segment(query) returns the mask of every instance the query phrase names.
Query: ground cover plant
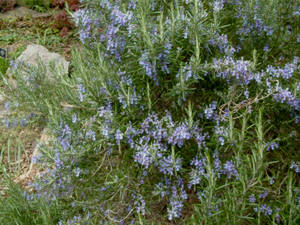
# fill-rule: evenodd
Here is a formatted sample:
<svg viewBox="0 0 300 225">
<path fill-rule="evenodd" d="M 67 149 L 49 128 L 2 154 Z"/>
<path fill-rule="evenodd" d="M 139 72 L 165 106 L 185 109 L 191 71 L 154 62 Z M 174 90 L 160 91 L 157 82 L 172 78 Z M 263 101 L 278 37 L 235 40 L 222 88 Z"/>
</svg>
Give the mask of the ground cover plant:
<svg viewBox="0 0 300 225">
<path fill-rule="evenodd" d="M 30 77 L 24 78 L 17 68 L 21 62 L 13 62 L 15 69 L 14 77 L 19 87 L 14 90 L 4 76 L 3 81 L 7 87 L 6 94 L 12 102 L 18 102 L 16 109 L 35 113 L 34 123 L 47 125 L 54 138 L 48 146 L 40 146 L 41 155 L 34 160 L 43 168 L 40 178 L 31 184 L 35 191 L 25 191 L 23 196 L 37 213 L 36 221 L 40 221 L 39 214 L 50 224 L 300 224 L 300 190 L 299 186 L 300 158 L 299 154 L 300 66 L 300 34 L 299 29 L 300 3 L 296 1 L 278 0 L 253 1 L 239 0 L 226 0 L 207 1 L 193 0 L 135 1 L 83 0 L 84 7 L 72 14 L 84 49 L 72 53 L 72 73 L 68 76 L 57 76 L 53 83 L 42 78 L 46 75 L 34 68 Z M 1 202 L 0 223 L 13 224 L 28 224 L 24 218 L 12 216 L 25 207 L 21 205 L 8 211 L 4 203 L 10 199 L 9 195 Z M 47 202 L 49 209 L 35 207 L 38 201 Z M 51 221 L 49 215 L 56 215 Z"/>
</svg>

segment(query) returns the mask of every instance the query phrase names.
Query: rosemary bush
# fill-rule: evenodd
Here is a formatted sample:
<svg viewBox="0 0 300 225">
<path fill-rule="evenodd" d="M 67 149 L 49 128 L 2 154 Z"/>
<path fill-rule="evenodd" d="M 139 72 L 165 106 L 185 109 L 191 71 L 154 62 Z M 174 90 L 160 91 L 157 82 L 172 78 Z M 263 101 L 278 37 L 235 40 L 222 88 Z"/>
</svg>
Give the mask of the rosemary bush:
<svg viewBox="0 0 300 225">
<path fill-rule="evenodd" d="M 49 202 L 58 201 L 67 206 L 57 224 L 240 224 L 299 224 L 300 191 L 299 186 L 299 113 L 300 107 L 299 46 L 299 2 L 283 0 L 275 1 L 218 0 L 214 1 L 196 0 L 133 1 L 84 0 L 85 7 L 75 12 L 72 16 L 79 29 L 79 36 L 84 46 L 84 50 L 73 52 L 71 77 L 58 77 L 53 85 L 39 80 L 40 72 L 28 82 L 16 73 L 19 89 L 10 94 L 19 104 L 20 109 L 34 109 L 41 121 L 47 121 L 55 138 L 49 147 L 41 146 L 42 156 L 36 160 L 48 169 L 34 185 L 37 193 L 25 193 L 28 200 L 42 198 Z"/>
</svg>

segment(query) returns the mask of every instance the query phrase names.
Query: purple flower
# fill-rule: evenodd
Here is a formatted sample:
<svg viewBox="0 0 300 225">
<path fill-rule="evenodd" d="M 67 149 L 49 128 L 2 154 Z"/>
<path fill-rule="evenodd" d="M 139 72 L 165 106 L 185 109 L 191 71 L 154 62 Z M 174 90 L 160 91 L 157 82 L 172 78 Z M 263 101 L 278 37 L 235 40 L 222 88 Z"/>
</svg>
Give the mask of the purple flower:
<svg viewBox="0 0 300 225">
<path fill-rule="evenodd" d="M 297 70 L 298 59 L 296 56 L 293 61 L 293 62 L 286 64 L 283 68 L 277 67 L 276 67 L 269 65 L 266 70 L 266 72 L 272 76 L 277 78 L 281 77 L 287 80 L 291 78 L 296 70 Z"/>
<path fill-rule="evenodd" d="M 273 141 L 273 142 L 266 143 L 266 147 L 268 152 L 270 149 L 273 150 L 278 149 L 279 146 L 278 143 L 277 143 Z"/>
<path fill-rule="evenodd" d="M 82 103 L 84 96 L 84 94 L 86 91 L 83 85 L 82 84 L 78 84 L 78 88 L 79 98 Z"/>
<path fill-rule="evenodd" d="M 131 0 L 128 5 L 128 9 L 135 9 L 136 7 L 136 0 Z"/>
<path fill-rule="evenodd" d="M 91 138 L 94 142 L 96 139 L 95 132 L 90 130 L 86 133 L 86 138 Z"/>
<path fill-rule="evenodd" d="M 127 141 L 131 148 L 134 148 L 134 143 L 133 138 L 138 135 L 138 131 L 134 128 L 133 129 L 132 125 L 130 121 L 129 125 L 126 130 L 125 135 L 127 139 Z"/>
<path fill-rule="evenodd" d="M 266 32 L 267 36 L 272 36 L 272 35 L 274 31 L 272 27 L 270 26 L 264 26 L 264 31 Z"/>
<path fill-rule="evenodd" d="M 181 168 L 182 163 L 180 158 L 175 159 L 171 156 L 167 156 L 169 157 L 164 157 L 160 160 L 158 164 L 159 170 L 163 173 L 167 175 L 173 175 L 173 171 L 179 171 Z"/>
<path fill-rule="evenodd" d="M 62 131 L 60 137 L 59 135 L 58 139 L 60 142 L 60 143 L 64 150 L 66 150 L 70 148 L 71 146 L 70 142 L 71 132 L 70 127 L 69 129 L 68 125 L 65 125 L 65 126 Z"/>
<path fill-rule="evenodd" d="M 249 99 L 249 91 L 247 87 L 245 91 L 244 92 L 244 96 L 247 98 L 245 99 Z"/>
<path fill-rule="evenodd" d="M 219 159 L 218 153 L 216 150 L 214 153 L 215 162 L 214 160 L 214 173 L 216 173 L 218 178 L 220 178 L 220 177 L 222 170 L 222 165 L 220 160 Z"/>
<path fill-rule="evenodd" d="M 256 199 L 253 193 L 251 196 L 250 194 L 249 200 L 251 203 L 255 203 L 256 201 Z"/>
<path fill-rule="evenodd" d="M 185 190 L 184 189 L 184 185 L 183 180 L 179 177 L 175 185 L 171 186 L 171 190 L 172 190 L 170 199 L 169 203 L 168 214 L 168 219 L 171 220 L 176 219 L 174 218 L 179 218 L 181 215 L 184 200 L 188 199 L 187 198 L 187 194 Z"/>
<path fill-rule="evenodd" d="M 263 212 L 265 216 L 270 215 L 272 215 L 273 209 L 272 211 L 271 207 L 265 204 L 264 205 L 260 207 L 260 212 Z"/>
<path fill-rule="evenodd" d="M 144 52 L 139 60 L 139 64 L 143 67 L 147 76 L 153 79 L 156 84 L 157 85 L 158 85 L 157 74 L 156 69 L 154 63 L 152 63 L 148 52 Z"/>
<path fill-rule="evenodd" d="M 10 65 L 14 71 L 15 70 L 17 69 L 19 64 L 18 61 L 14 60 L 10 60 Z"/>
<path fill-rule="evenodd" d="M 62 160 L 60 159 L 60 155 L 58 152 L 55 154 L 54 161 L 56 168 L 60 169 L 61 168 L 65 165 L 64 164 Z"/>
<path fill-rule="evenodd" d="M 168 143 L 174 145 L 174 146 L 177 145 L 178 147 L 182 147 L 185 140 L 188 140 L 192 138 L 192 136 L 187 125 L 184 123 L 182 123 L 178 126 L 177 126 L 171 135 L 168 140 Z"/>
<path fill-rule="evenodd" d="M 206 119 L 215 119 L 216 117 L 215 113 L 214 112 L 216 109 L 217 103 L 218 102 L 214 101 L 210 104 L 209 105 L 208 107 L 207 105 L 204 111 L 204 112 Z"/>
<path fill-rule="evenodd" d="M 238 173 L 234 166 L 233 162 L 231 161 L 226 161 L 223 168 L 223 173 L 227 175 L 229 179 L 233 176 L 236 176 L 234 177 L 238 178 Z"/>
<path fill-rule="evenodd" d="M 300 173 L 300 165 L 299 167 L 300 163 L 298 162 L 292 162 L 291 167 L 290 165 L 290 169 L 295 169 L 296 174 L 297 173 Z"/>
<path fill-rule="evenodd" d="M 147 168 L 153 163 L 155 154 L 155 147 L 153 146 L 149 146 L 146 144 L 144 145 L 137 145 L 136 148 L 137 151 L 134 157 L 134 161 L 139 163 Z M 151 152 L 154 151 L 154 153 Z"/>
<path fill-rule="evenodd" d="M 81 169 L 78 167 L 74 170 L 76 177 L 80 177 L 79 176 L 81 172 Z"/>
<path fill-rule="evenodd" d="M 125 15 L 124 13 L 120 11 L 118 6 L 115 6 L 111 13 L 111 18 L 110 18 L 112 22 L 113 25 L 119 24 L 117 25 L 125 26 L 128 22 L 129 21 L 131 20 L 132 16 L 133 16 L 131 11 L 128 11 Z"/>
<path fill-rule="evenodd" d="M 213 5 L 215 13 L 216 12 L 218 12 L 223 9 L 224 5 L 224 4 L 223 0 L 215 0 Z"/>
<path fill-rule="evenodd" d="M 265 52 L 269 52 L 270 51 L 269 46 L 270 45 L 266 44 L 263 49 Z"/>
<path fill-rule="evenodd" d="M 206 133 L 202 134 L 200 131 L 200 130 L 195 129 L 193 133 L 194 133 L 194 138 L 196 139 L 199 150 L 202 147 L 206 147 L 206 144 L 205 139 L 208 138 L 209 138 L 208 133 Z"/>
<path fill-rule="evenodd" d="M 195 167 L 194 171 L 193 169 L 190 175 L 190 182 L 188 182 L 192 185 L 196 185 L 199 184 L 203 176 L 206 176 L 206 158 L 202 157 L 203 158 L 199 158 L 198 156 L 192 160 L 191 163 L 192 166 L 196 166 Z"/>
<path fill-rule="evenodd" d="M 93 21 L 92 20 L 89 15 L 91 14 L 91 12 L 87 10 L 83 9 L 79 9 L 81 10 L 77 10 L 73 15 L 73 19 L 77 27 L 80 27 L 80 31 L 79 33 L 80 37 L 80 41 L 85 44 L 85 40 L 92 37 L 91 30 Z"/>
<path fill-rule="evenodd" d="M 11 105 L 9 101 L 8 101 L 6 102 L 5 102 L 4 106 L 6 110 L 9 110 Z"/>
<path fill-rule="evenodd" d="M 262 199 L 267 197 L 268 196 L 268 192 L 266 190 L 258 196 L 260 197 L 258 198 Z"/>
<path fill-rule="evenodd" d="M 72 116 L 72 123 L 76 123 L 77 121 L 77 116 L 75 112 Z"/>
<path fill-rule="evenodd" d="M 21 126 L 25 127 L 27 124 L 27 119 L 26 118 L 24 119 L 20 119 L 20 121 L 19 121 Z"/>
<path fill-rule="evenodd" d="M 136 196 L 134 194 L 133 196 L 134 200 L 135 198 L 134 205 L 136 208 L 137 213 L 139 213 L 143 215 L 145 215 L 145 208 L 146 204 L 145 201 L 141 195 L 140 194 Z"/>
<path fill-rule="evenodd" d="M 169 74 L 170 70 L 169 72 L 168 63 L 169 65 L 168 58 L 169 53 L 170 55 L 170 51 L 172 47 L 173 46 L 169 43 L 171 42 L 166 42 L 164 47 L 164 51 L 163 53 L 159 53 L 158 56 L 159 61 L 161 65 L 161 70 L 166 73 Z"/>
<path fill-rule="evenodd" d="M 115 134 L 115 138 L 117 142 L 118 145 L 120 145 L 120 142 L 123 138 L 123 134 L 118 128 Z"/>
<path fill-rule="evenodd" d="M 223 146 L 225 143 L 225 137 L 228 137 L 229 133 L 228 135 L 228 128 L 221 126 L 218 125 L 218 123 L 215 127 L 215 134 L 217 135 L 219 143 Z"/>
<path fill-rule="evenodd" d="M 230 56 L 226 56 L 226 57 L 218 59 L 213 59 L 213 62 L 212 67 L 216 72 L 216 76 L 228 81 L 226 82 L 234 81 L 236 81 L 240 84 L 245 84 L 247 85 L 254 79 L 255 75 L 252 71 L 251 62 L 247 61 L 242 58 L 239 60 L 235 60 L 231 57 Z"/>
<path fill-rule="evenodd" d="M 299 110 L 300 108 L 300 100 L 296 99 L 293 95 L 289 88 L 284 89 L 281 87 L 277 87 L 276 90 L 277 91 L 273 96 L 274 100 L 278 102 L 282 103 L 286 102 L 289 105 L 293 107 L 297 110 Z"/>
<path fill-rule="evenodd" d="M 109 138 L 110 130 L 109 126 L 108 125 L 104 125 L 106 126 L 102 127 L 102 134 L 107 140 Z"/>
<path fill-rule="evenodd" d="M 175 199 L 177 198 L 172 198 L 169 203 L 170 207 L 169 209 L 168 207 L 168 219 L 171 220 L 176 219 L 174 218 L 179 218 L 181 216 L 181 212 L 183 207 L 183 203 L 182 201 Z"/>
</svg>

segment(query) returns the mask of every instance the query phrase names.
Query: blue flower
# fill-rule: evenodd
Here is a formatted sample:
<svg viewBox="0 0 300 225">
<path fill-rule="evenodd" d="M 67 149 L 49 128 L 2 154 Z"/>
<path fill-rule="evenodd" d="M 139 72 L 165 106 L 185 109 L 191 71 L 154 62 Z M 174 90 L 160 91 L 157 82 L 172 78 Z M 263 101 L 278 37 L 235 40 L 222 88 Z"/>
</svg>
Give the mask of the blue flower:
<svg viewBox="0 0 300 225">
<path fill-rule="evenodd" d="M 177 145 L 178 147 L 182 147 L 185 140 L 188 140 L 192 138 L 192 134 L 191 134 L 189 129 L 186 123 L 180 123 L 174 130 L 171 135 L 168 139 L 168 143 L 174 145 L 174 146 Z"/>
<path fill-rule="evenodd" d="M 249 200 L 251 203 L 255 203 L 256 201 L 256 199 L 254 195 L 255 194 L 251 194 L 249 198 Z"/>
<path fill-rule="evenodd" d="M 298 162 L 292 162 L 291 167 L 290 165 L 290 169 L 295 169 L 296 174 L 297 173 L 300 173 L 300 163 Z"/>
<path fill-rule="evenodd" d="M 115 134 L 115 138 L 117 142 L 118 145 L 120 145 L 120 142 L 123 138 L 123 134 L 118 128 Z"/>
<path fill-rule="evenodd" d="M 181 168 L 182 163 L 180 158 L 175 159 L 171 156 L 167 156 L 169 157 L 164 157 L 160 160 L 158 164 L 159 170 L 163 173 L 167 175 L 172 175 L 175 173 L 172 171 L 179 171 Z"/>
<path fill-rule="evenodd" d="M 263 212 L 265 216 L 270 215 L 272 215 L 273 209 L 272 211 L 271 207 L 265 204 L 260 207 L 260 212 Z"/>
<path fill-rule="evenodd" d="M 233 162 L 231 161 L 226 161 L 223 168 L 223 173 L 227 175 L 229 179 L 233 176 L 236 176 L 234 177 L 238 178 L 238 173 L 234 166 Z"/>
<path fill-rule="evenodd" d="M 94 131 L 89 130 L 86 134 L 86 138 L 91 138 L 94 142 L 96 140 L 96 136 Z"/>
<path fill-rule="evenodd" d="M 259 198 L 263 199 L 261 198 L 266 198 L 268 196 L 268 192 L 265 190 L 264 192 L 259 195 Z"/>
<path fill-rule="evenodd" d="M 215 0 L 213 4 L 213 8 L 215 12 L 218 12 L 223 9 L 224 5 L 224 4 L 223 0 Z"/>
<path fill-rule="evenodd" d="M 268 152 L 270 149 L 273 150 L 278 149 L 279 146 L 278 143 L 277 143 L 273 141 L 273 142 L 266 143 L 266 147 Z"/>
<path fill-rule="evenodd" d="M 11 105 L 11 104 L 8 100 L 7 103 L 6 101 L 4 105 L 6 110 L 9 110 Z"/>
<path fill-rule="evenodd" d="M 72 116 L 72 123 L 76 123 L 77 121 L 77 116 L 75 112 Z"/>
<path fill-rule="evenodd" d="M 84 92 L 85 94 L 86 90 L 82 84 L 78 84 L 78 88 L 79 98 L 82 103 L 84 96 Z"/>
<path fill-rule="evenodd" d="M 149 53 L 147 52 L 148 51 L 144 52 L 139 60 L 139 64 L 143 67 L 147 76 L 153 79 L 156 85 L 158 85 L 157 73 L 155 65 L 151 60 L 149 57 Z"/>
</svg>

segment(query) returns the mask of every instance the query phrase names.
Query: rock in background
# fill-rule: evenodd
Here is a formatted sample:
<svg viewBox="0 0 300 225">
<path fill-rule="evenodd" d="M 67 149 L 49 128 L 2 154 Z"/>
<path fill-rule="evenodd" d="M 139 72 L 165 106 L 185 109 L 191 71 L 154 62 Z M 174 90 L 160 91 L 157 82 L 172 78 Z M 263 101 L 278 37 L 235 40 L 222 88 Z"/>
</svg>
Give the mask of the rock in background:
<svg viewBox="0 0 300 225">
<path fill-rule="evenodd" d="M 4 13 L 0 13 L 0 18 L 6 19 L 11 18 L 16 18 L 25 17 L 29 16 L 33 18 L 38 18 L 49 17 L 53 15 L 50 13 L 41 13 L 23 6 L 19 6 L 11 10 Z"/>
<path fill-rule="evenodd" d="M 45 73 L 46 79 L 52 82 L 56 75 L 62 76 L 68 74 L 69 63 L 64 57 L 57 53 L 51 52 L 44 46 L 33 44 L 27 46 L 26 50 L 15 60 L 15 68 L 11 68 L 8 70 L 8 74 L 12 73 L 17 72 L 24 74 L 24 76 L 28 76 L 25 71 L 24 66 L 26 67 L 43 68 Z"/>
</svg>

